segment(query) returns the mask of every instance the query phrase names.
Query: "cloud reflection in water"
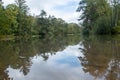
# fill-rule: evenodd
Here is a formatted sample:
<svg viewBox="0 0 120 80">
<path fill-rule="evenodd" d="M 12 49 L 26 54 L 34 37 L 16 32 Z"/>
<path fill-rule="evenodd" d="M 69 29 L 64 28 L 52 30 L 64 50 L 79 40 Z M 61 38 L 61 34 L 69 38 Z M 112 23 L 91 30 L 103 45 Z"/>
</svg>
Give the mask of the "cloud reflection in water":
<svg viewBox="0 0 120 80">
<path fill-rule="evenodd" d="M 77 45 L 73 46 L 68 46 L 67 48 L 60 52 L 56 52 L 56 55 L 50 56 L 48 60 L 46 61 L 45 62 L 41 56 L 36 56 L 32 59 L 32 63 L 33 63 L 30 69 L 30 71 L 25 77 L 22 73 L 18 72 L 20 71 L 19 69 L 17 70 L 10 68 L 8 68 L 10 78 L 11 77 L 13 77 L 14 80 L 81 80 L 79 79 L 87 80 L 93 77 L 87 75 L 87 74 L 86 72 L 87 77 L 86 78 L 84 71 L 83 73 L 82 67 L 79 60 L 78 59 L 79 56 L 83 56 L 79 49 L 80 45 Z"/>
</svg>

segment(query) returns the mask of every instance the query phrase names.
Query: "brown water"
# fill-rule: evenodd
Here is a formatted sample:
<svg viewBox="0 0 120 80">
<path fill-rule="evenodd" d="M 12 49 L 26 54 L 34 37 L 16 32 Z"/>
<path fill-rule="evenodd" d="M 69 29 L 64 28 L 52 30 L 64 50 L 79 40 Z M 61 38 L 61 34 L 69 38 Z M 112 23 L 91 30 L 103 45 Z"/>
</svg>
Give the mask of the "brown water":
<svg viewBox="0 0 120 80">
<path fill-rule="evenodd" d="M 118 37 L 98 36 L 100 37 L 85 37 L 82 39 L 78 36 L 70 36 L 68 37 L 51 38 L 39 39 L 20 39 L 18 40 L 0 41 L 0 80 L 120 80 L 120 38 Z"/>
</svg>

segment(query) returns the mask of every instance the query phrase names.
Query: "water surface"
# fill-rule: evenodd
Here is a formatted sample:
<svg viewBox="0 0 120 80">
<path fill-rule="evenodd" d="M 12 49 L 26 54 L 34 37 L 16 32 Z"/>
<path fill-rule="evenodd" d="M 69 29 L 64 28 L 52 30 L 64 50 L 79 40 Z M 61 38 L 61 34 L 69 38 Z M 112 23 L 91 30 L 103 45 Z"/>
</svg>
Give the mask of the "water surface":
<svg viewBox="0 0 120 80">
<path fill-rule="evenodd" d="M 83 37 L 81 40 L 81 36 L 68 36 L 64 37 L 49 38 L 39 39 L 26 39 L 10 40 L 6 41 L 2 40 L 0 42 L 0 80 L 120 80 L 120 44 L 119 37 L 112 37 L 102 36 L 98 37 L 94 36 L 90 37 Z"/>
</svg>

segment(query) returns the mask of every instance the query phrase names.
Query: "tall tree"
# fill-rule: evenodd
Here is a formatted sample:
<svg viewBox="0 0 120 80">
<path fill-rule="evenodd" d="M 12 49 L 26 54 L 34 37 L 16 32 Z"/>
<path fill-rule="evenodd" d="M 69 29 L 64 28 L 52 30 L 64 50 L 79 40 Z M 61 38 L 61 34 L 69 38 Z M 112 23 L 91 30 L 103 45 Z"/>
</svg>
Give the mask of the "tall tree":
<svg viewBox="0 0 120 80">
<path fill-rule="evenodd" d="M 19 9 L 17 17 L 18 25 L 18 35 L 25 35 L 26 31 L 26 26 L 27 18 L 26 20 L 28 12 L 29 9 L 27 5 L 26 6 L 26 1 L 24 0 L 15 0 L 16 3 Z"/>
<path fill-rule="evenodd" d="M 3 35 L 10 34 L 11 30 L 10 31 L 10 26 L 8 25 L 10 25 L 8 17 L 6 13 L 6 11 L 3 5 L 2 6 L 2 1 L 0 4 L 0 34 Z M 10 16 L 9 15 L 9 17 L 10 17 Z"/>
<path fill-rule="evenodd" d="M 110 14 L 110 7 L 107 1 L 108 0 L 81 0 L 79 4 L 79 6 L 77 10 L 78 12 L 82 12 L 82 15 L 81 15 L 79 20 L 81 20 L 84 22 L 82 23 L 83 29 L 83 33 L 87 33 L 89 34 L 91 32 L 100 34 L 104 34 L 109 33 L 111 29 L 110 28 L 110 23 L 109 25 L 110 21 L 110 16 L 109 18 Z M 106 30 L 107 29 L 109 30 Z"/>
<path fill-rule="evenodd" d="M 42 10 L 41 11 L 41 12 L 39 16 L 42 18 L 47 16 L 47 15 L 46 11 Z"/>
<path fill-rule="evenodd" d="M 5 10 L 7 18 L 8 18 L 9 27 L 11 28 L 11 33 L 15 33 L 17 30 L 18 24 L 17 20 L 18 8 L 15 4 L 10 4 L 6 6 L 6 10 Z"/>
<path fill-rule="evenodd" d="M 110 0 L 110 2 L 112 9 L 112 25 L 113 27 L 118 25 L 119 16 L 120 14 L 119 9 L 120 11 L 120 0 Z"/>
</svg>

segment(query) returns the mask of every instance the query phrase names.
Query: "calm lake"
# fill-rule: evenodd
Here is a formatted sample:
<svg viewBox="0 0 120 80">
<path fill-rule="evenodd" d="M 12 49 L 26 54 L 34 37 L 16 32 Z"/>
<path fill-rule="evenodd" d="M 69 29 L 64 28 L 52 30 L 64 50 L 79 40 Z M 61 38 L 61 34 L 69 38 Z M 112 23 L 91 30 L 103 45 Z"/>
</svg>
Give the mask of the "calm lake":
<svg viewBox="0 0 120 80">
<path fill-rule="evenodd" d="M 120 37 L 118 36 L 116 37 L 112 36 L 92 36 L 88 37 L 72 36 L 67 36 L 65 37 L 46 38 L 42 39 L 36 38 L 29 39 L 25 39 L 5 40 L 0 40 L 0 80 L 120 80 Z"/>
</svg>

